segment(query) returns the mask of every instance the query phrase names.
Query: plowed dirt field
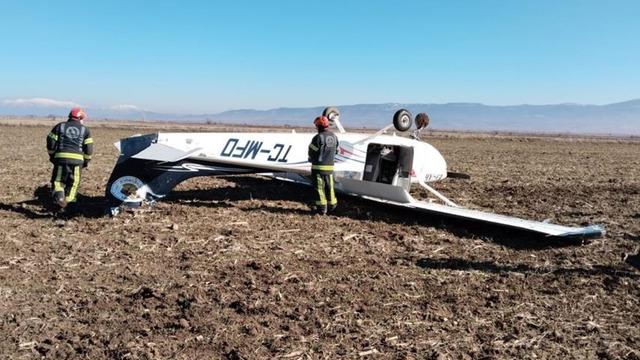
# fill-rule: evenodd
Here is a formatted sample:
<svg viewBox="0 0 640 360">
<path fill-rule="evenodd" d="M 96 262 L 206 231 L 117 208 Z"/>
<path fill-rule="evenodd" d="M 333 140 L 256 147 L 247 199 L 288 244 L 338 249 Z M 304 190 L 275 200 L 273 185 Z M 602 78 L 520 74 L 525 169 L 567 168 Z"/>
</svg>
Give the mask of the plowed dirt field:
<svg viewBox="0 0 640 360">
<path fill-rule="evenodd" d="M 82 175 L 83 213 L 70 219 L 54 218 L 46 207 L 51 167 L 44 147 L 45 137 L 54 123 L 5 121 L 0 126 L 0 358 L 179 359 L 502 359 L 522 358 L 575 359 L 640 359 L 640 271 L 624 260 L 640 248 L 640 142 L 624 140 L 429 133 L 423 138 L 441 151 L 452 169 L 470 174 L 471 180 L 448 179 L 434 186 L 462 206 L 568 225 L 603 224 L 608 232 L 604 238 L 579 243 L 561 243 L 531 236 L 395 210 L 361 200 L 341 197 L 337 214 L 323 217 L 308 212 L 311 190 L 257 176 L 192 179 L 180 185 L 169 198 L 153 207 L 111 218 L 103 216 L 104 188 L 118 154 L 112 143 L 120 138 L 161 128 L 183 131 L 218 130 L 222 126 L 133 125 L 90 122 L 96 144 L 95 159 Z M 426 198 L 426 193 L 417 190 L 413 196 Z"/>
</svg>

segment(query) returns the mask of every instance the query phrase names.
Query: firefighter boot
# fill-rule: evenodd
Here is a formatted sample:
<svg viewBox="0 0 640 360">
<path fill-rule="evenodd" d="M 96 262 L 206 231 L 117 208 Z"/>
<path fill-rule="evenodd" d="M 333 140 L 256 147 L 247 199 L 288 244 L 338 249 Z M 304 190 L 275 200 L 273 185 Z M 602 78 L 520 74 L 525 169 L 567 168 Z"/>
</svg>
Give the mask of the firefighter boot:
<svg viewBox="0 0 640 360">
<path fill-rule="evenodd" d="M 315 212 L 317 214 L 322 215 L 326 215 L 327 213 L 327 206 L 325 205 L 316 205 Z"/>
<path fill-rule="evenodd" d="M 337 207 L 337 204 L 331 204 L 328 211 L 330 213 L 336 212 L 335 211 Z"/>
<path fill-rule="evenodd" d="M 65 199 L 65 195 L 64 192 L 60 191 L 58 191 L 53 193 L 53 200 L 54 204 L 58 206 L 60 209 L 64 209 L 66 207 L 67 203 Z"/>
</svg>

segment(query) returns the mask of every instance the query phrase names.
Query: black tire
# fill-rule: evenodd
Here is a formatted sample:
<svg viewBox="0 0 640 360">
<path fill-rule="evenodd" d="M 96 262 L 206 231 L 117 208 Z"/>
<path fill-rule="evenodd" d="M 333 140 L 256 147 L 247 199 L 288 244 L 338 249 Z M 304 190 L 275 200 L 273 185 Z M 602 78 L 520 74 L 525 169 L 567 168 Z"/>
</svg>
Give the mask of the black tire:
<svg viewBox="0 0 640 360">
<path fill-rule="evenodd" d="M 412 115 L 408 110 L 404 109 L 399 109 L 394 115 L 393 120 L 393 124 L 395 128 L 399 131 L 403 132 L 409 130 L 413 124 Z"/>
<path fill-rule="evenodd" d="M 414 123 L 415 123 L 417 128 L 420 129 L 426 128 L 429 124 L 430 121 L 428 115 L 425 113 L 420 113 L 416 115 Z"/>
<path fill-rule="evenodd" d="M 340 116 L 340 114 L 339 110 L 335 107 L 326 107 L 323 111 L 322 115 L 326 117 L 330 120 L 331 123 L 333 123 L 335 118 Z"/>
</svg>

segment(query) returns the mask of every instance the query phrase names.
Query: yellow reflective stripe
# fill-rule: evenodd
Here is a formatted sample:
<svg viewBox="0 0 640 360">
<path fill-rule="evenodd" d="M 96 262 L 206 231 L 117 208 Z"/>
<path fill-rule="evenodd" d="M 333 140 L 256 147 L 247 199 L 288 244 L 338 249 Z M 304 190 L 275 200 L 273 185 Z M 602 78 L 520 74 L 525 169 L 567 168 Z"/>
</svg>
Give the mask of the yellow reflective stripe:
<svg viewBox="0 0 640 360">
<path fill-rule="evenodd" d="M 329 200 L 330 205 L 335 205 L 337 204 L 337 200 L 335 194 L 334 187 L 334 183 L 333 174 L 329 176 L 329 189 L 330 193 Z"/>
<path fill-rule="evenodd" d="M 61 183 L 62 173 L 62 169 L 59 165 L 57 168 L 57 173 L 54 182 L 54 192 L 62 192 L 64 191 Z"/>
<path fill-rule="evenodd" d="M 315 170 L 320 170 L 331 171 L 334 169 L 334 165 L 312 165 L 312 169 Z"/>
<path fill-rule="evenodd" d="M 68 195 L 64 198 L 67 203 L 74 202 L 76 199 L 77 190 L 80 182 L 80 167 L 75 165 L 74 170 L 74 179 L 73 184 L 70 190 Z"/>
<path fill-rule="evenodd" d="M 83 154 L 69 153 L 63 152 L 59 152 L 54 155 L 55 158 L 76 159 L 74 160 L 84 160 L 84 158 Z"/>
<path fill-rule="evenodd" d="M 58 135 L 52 132 L 51 131 L 48 135 L 48 137 L 54 140 L 55 141 L 59 140 L 58 139 Z"/>
<path fill-rule="evenodd" d="M 324 187 L 324 183 L 320 174 L 317 174 L 316 177 L 317 187 L 317 191 L 319 196 L 319 200 L 317 202 L 316 200 L 316 205 L 326 205 L 327 203 L 325 196 Z"/>
<path fill-rule="evenodd" d="M 93 144 L 93 142 L 94 142 L 92 138 L 88 138 L 84 140 L 83 144 L 87 145 L 88 144 Z"/>
<path fill-rule="evenodd" d="M 93 157 L 90 155 L 85 154 L 86 155 L 83 155 L 85 160 L 89 160 Z"/>
<path fill-rule="evenodd" d="M 309 148 L 315 151 L 317 151 L 319 148 L 312 144 L 311 145 L 310 143 Z"/>
</svg>

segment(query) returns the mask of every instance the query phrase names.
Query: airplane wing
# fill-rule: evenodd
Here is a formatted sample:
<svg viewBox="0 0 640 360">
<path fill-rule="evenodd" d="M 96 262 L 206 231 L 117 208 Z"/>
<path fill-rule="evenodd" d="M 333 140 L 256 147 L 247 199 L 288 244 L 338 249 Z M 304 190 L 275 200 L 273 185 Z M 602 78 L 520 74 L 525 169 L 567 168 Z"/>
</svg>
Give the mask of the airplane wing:
<svg viewBox="0 0 640 360">
<path fill-rule="evenodd" d="M 442 216 L 512 228 L 551 237 L 568 238 L 591 238 L 600 237 L 605 234 L 605 229 L 601 226 L 597 225 L 582 227 L 572 227 L 537 221 L 523 219 L 515 217 L 475 210 L 457 206 L 453 206 L 431 202 L 421 201 L 413 198 L 407 190 L 401 187 L 380 183 L 347 179 L 339 179 L 336 185 L 336 190 L 344 194 L 357 197 L 391 206 L 397 207 L 420 213 Z M 308 185 L 308 181 L 302 177 L 286 174 L 274 174 L 275 179 L 290 181 Z"/>
<path fill-rule="evenodd" d="M 600 237 L 604 235 L 605 231 L 603 227 L 598 225 L 583 227 L 571 227 L 544 222 L 529 220 L 524 219 L 460 207 L 454 207 L 447 205 L 420 201 L 413 199 L 408 203 L 400 203 L 372 197 L 365 197 L 367 199 L 413 210 L 420 212 L 479 222 L 522 230 L 552 237 L 573 238 L 585 238 Z"/>
</svg>

